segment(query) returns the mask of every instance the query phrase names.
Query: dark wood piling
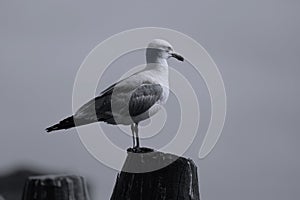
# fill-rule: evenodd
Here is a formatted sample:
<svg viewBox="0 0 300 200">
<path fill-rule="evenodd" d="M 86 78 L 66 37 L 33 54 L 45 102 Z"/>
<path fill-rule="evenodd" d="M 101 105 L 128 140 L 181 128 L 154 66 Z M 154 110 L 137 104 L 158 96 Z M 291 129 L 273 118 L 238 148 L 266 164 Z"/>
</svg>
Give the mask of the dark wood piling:
<svg viewBox="0 0 300 200">
<path fill-rule="evenodd" d="M 144 148 L 138 151 L 138 152 L 128 148 L 128 155 L 124 164 L 122 171 L 118 174 L 114 189 L 110 200 L 200 200 L 198 183 L 197 168 L 193 161 L 189 159 L 170 154 L 159 152 Z"/>
<path fill-rule="evenodd" d="M 48 175 L 46 176 L 33 176 L 28 178 L 24 187 L 23 193 L 22 200 L 90 200 L 88 195 L 85 181 L 83 177 L 74 175 Z"/>
</svg>

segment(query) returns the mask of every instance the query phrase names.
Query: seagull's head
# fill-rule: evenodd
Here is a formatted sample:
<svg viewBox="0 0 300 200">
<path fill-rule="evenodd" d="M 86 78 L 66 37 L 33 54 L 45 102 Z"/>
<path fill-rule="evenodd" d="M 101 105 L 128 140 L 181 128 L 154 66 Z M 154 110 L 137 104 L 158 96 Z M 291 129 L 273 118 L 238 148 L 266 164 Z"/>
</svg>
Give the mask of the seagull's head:
<svg viewBox="0 0 300 200">
<path fill-rule="evenodd" d="M 174 51 L 172 45 L 168 42 L 164 40 L 160 39 L 153 39 L 149 44 L 146 51 L 146 57 L 147 61 L 152 62 L 154 62 L 159 59 L 163 59 L 167 60 L 169 58 L 173 57 L 180 61 L 184 61 L 184 58 L 180 55 L 175 52 Z"/>
</svg>

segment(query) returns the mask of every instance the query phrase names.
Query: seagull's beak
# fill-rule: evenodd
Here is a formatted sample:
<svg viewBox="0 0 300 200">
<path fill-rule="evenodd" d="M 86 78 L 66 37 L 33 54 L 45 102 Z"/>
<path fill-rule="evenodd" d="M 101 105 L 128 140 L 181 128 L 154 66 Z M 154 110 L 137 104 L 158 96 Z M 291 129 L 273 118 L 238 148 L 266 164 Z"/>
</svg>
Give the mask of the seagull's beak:
<svg viewBox="0 0 300 200">
<path fill-rule="evenodd" d="M 172 55 L 171 56 L 175 58 L 180 61 L 184 61 L 184 58 L 180 55 L 174 52 L 170 54 Z"/>
</svg>

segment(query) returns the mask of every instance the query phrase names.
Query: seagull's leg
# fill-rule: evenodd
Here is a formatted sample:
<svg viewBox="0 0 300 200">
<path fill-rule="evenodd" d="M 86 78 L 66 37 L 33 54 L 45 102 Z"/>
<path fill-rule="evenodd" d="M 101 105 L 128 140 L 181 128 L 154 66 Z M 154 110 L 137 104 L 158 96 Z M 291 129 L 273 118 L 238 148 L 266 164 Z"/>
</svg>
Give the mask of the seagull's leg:
<svg viewBox="0 0 300 200">
<path fill-rule="evenodd" d="M 132 136 L 133 142 L 133 148 L 135 148 L 135 135 L 134 134 L 135 130 L 134 123 L 132 124 L 131 125 Z"/>
<path fill-rule="evenodd" d="M 135 127 L 136 139 L 136 147 L 139 148 L 140 147 L 139 142 L 138 128 L 138 123 L 135 123 Z"/>
</svg>

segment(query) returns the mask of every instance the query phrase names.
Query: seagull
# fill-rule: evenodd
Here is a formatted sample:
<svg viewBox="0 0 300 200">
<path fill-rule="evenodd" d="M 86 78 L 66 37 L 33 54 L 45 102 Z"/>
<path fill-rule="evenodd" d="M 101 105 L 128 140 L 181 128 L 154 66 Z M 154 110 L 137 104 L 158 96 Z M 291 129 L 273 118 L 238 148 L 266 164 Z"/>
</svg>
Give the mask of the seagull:
<svg viewBox="0 0 300 200">
<path fill-rule="evenodd" d="M 100 95 L 89 101 L 77 110 L 74 115 L 70 116 L 56 124 L 45 129 L 48 132 L 61 130 L 97 122 L 105 122 L 112 125 L 130 125 L 132 134 L 133 145 L 133 149 L 137 149 L 140 148 L 138 124 L 142 121 L 147 119 L 156 114 L 167 101 L 169 94 L 169 84 L 168 65 L 167 60 L 172 57 L 180 61 L 184 61 L 183 57 L 174 51 L 170 43 L 161 39 L 155 39 L 151 41 L 146 49 L 146 66 L 141 70 L 122 80 L 115 83 L 100 93 Z"/>
</svg>

